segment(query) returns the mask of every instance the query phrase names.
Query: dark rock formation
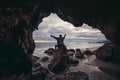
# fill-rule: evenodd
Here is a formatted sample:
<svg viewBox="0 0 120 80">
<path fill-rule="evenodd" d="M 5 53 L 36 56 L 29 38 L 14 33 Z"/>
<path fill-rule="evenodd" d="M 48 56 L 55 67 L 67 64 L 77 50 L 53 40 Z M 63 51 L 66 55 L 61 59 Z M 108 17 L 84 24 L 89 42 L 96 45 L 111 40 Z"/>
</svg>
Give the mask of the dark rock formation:
<svg viewBox="0 0 120 80">
<path fill-rule="evenodd" d="M 76 52 L 75 57 L 78 58 L 85 58 L 84 54 L 82 53 L 80 49 L 76 49 Z"/>
<path fill-rule="evenodd" d="M 56 50 L 55 51 L 55 55 L 54 55 L 52 60 L 48 66 L 48 68 L 51 72 L 56 74 L 65 73 L 67 70 L 68 72 L 69 67 L 73 66 L 77 66 L 79 64 L 79 60 L 76 59 L 68 56 L 67 51 L 67 49 L 65 45 L 61 45 L 63 46 L 59 46 L 61 47 Z"/>
<path fill-rule="evenodd" d="M 0 78 L 5 76 L 9 76 L 14 74 L 27 73 L 31 72 L 32 67 L 31 54 L 33 54 L 33 52 L 35 48 L 35 44 L 33 39 L 32 38 L 32 33 L 36 28 L 37 30 L 38 23 L 40 23 L 41 22 L 43 17 L 49 14 L 49 12 L 44 14 L 44 10 L 39 5 L 41 4 L 38 4 L 38 0 L 34 1 L 30 0 L 31 1 L 26 0 L 28 1 L 21 0 L 23 1 L 14 0 L 10 1 L 7 0 L 3 1 L 4 0 L 0 1 Z"/>
<path fill-rule="evenodd" d="M 95 53 L 90 50 L 88 48 L 82 53 L 88 56 L 95 54 Z"/>
<path fill-rule="evenodd" d="M 74 72 L 66 73 L 62 75 L 63 74 L 54 76 L 53 77 L 51 76 L 46 77 L 46 79 L 44 80 L 89 80 L 88 75 L 86 73 L 79 71 L 78 72 Z"/>
<path fill-rule="evenodd" d="M 114 45 L 118 47 L 120 44 L 120 35 L 119 37 L 120 31 L 120 18 L 119 14 L 120 14 L 119 10 L 120 6 L 118 1 L 110 0 L 75 0 L 27 0 L 0 0 L 0 78 L 2 77 L 20 73 L 29 73 L 31 70 L 32 65 L 31 62 L 30 58 L 35 48 L 35 44 L 33 39 L 32 38 L 32 34 L 35 29 L 38 29 L 38 25 L 42 20 L 42 18 L 49 16 L 52 12 L 57 14 L 60 18 L 66 21 L 70 22 L 75 26 L 80 26 L 84 23 L 88 24 L 94 28 L 96 28 L 100 29 L 103 34 L 105 34 L 106 38 L 110 40 Z M 118 52 L 113 55 L 119 56 L 119 49 L 114 49 Z M 115 58 L 111 60 L 116 60 Z"/>
<path fill-rule="evenodd" d="M 50 48 L 43 53 L 45 53 L 49 55 L 54 55 L 55 51 L 55 49 L 54 48 Z"/>
<path fill-rule="evenodd" d="M 48 61 L 50 59 L 46 56 L 42 58 L 41 61 L 44 62 Z"/>
<path fill-rule="evenodd" d="M 84 1 L 82 0 L 81 1 L 77 0 L 78 1 L 70 0 L 71 1 L 67 0 L 62 1 L 60 0 L 54 0 L 56 11 L 57 15 L 64 20 L 70 22 L 75 26 L 80 26 L 84 23 L 85 23 L 95 28 L 96 28 L 100 29 L 103 34 L 105 34 L 106 38 L 110 40 L 111 41 L 116 44 L 120 44 L 120 37 L 117 35 L 120 34 L 119 29 L 120 31 L 119 22 L 120 22 L 119 17 L 120 17 L 119 14 L 120 12 L 118 11 L 120 6 L 118 6 L 118 1 L 116 1 L 110 0 L 112 1 L 106 0 L 107 1 L 101 0 L 91 0 L 93 1 L 85 0 Z"/>
<path fill-rule="evenodd" d="M 39 58 L 39 57 L 32 55 L 31 58 L 33 64 L 36 63 Z"/>
<path fill-rule="evenodd" d="M 75 50 L 73 49 L 69 49 L 68 48 L 67 53 L 69 56 L 73 56 L 75 54 Z"/>
<path fill-rule="evenodd" d="M 61 47 L 59 48 L 55 51 L 55 55 L 54 55 L 52 60 L 48 66 L 48 69 L 52 72 L 56 74 L 65 72 L 69 69 L 69 65 L 68 62 L 69 56 L 67 54 L 67 49 L 65 45 L 61 45 L 63 46 L 59 46 Z"/>
<path fill-rule="evenodd" d="M 114 63 L 120 64 L 120 57 L 119 59 L 120 53 L 120 47 L 112 43 L 107 43 L 105 44 L 101 47 L 99 48 L 95 51 L 96 55 L 97 58 L 107 61 Z"/>
<path fill-rule="evenodd" d="M 69 56 L 68 63 L 70 67 L 74 67 L 78 65 L 79 64 L 79 60 L 73 57 Z"/>
<path fill-rule="evenodd" d="M 47 69 L 41 66 L 41 64 L 37 63 L 33 65 L 32 71 L 32 75 L 30 75 L 30 80 L 44 80 L 47 74 L 49 73 Z"/>
</svg>

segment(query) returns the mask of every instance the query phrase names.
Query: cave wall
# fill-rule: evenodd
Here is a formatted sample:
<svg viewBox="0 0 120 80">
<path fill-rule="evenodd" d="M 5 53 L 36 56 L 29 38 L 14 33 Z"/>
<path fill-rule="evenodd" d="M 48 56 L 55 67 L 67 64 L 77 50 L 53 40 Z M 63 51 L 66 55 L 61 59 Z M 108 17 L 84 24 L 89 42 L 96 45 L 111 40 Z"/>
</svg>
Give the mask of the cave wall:
<svg viewBox="0 0 120 80">
<path fill-rule="evenodd" d="M 51 12 L 52 13 L 56 13 L 60 18 L 71 23 L 76 27 L 80 26 L 84 23 L 88 24 L 94 28 L 96 28 L 100 29 L 103 34 L 105 34 L 106 38 L 108 39 L 116 45 L 120 46 L 120 38 L 119 34 L 120 29 L 119 25 L 120 19 L 119 21 L 120 15 L 118 2 L 113 0 L 91 0 L 93 1 L 87 0 L 0 0 L 0 73 L 0 77 L 5 76 L 6 76 L 17 73 L 27 73 L 31 71 L 32 64 L 30 58 L 35 48 L 35 44 L 33 39 L 32 38 L 32 34 L 34 30 L 38 28 L 38 24 L 41 22 L 43 18 L 49 16 Z"/>
<path fill-rule="evenodd" d="M 61 0 L 55 0 L 55 6 L 57 15 L 63 19 L 64 20 L 70 22 L 75 26 L 77 27 L 82 25 L 84 23 L 88 24 L 88 25 L 93 27 L 94 28 L 98 28 L 106 37 L 108 39 L 114 43 L 116 44 L 120 44 L 119 41 L 120 41 L 120 37 L 118 36 L 120 32 L 118 31 L 120 30 L 119 23 L 120 23 L 119 16 L 120 18 L 119 13 L 120 15 L 119 8 L 119 4 L 118 4 L 119 2 L 111 0 L 91 0 L 93 1 L 85 0 L 80 0 L 82 1 L 76 0 L 77 1 L 71 0 L 65 0 L 64 2 Z"/>
<path fill-rule="evenodd" d="M 4 77 L 5 76 L 9 76 L 15 74 L 28 73 L 31 71 L 32 67 L 31 55 L 32 55 L 35 48 L 35 43 L 32 37 L 32 34 L 35 29 L 37 29 L 38 25 L 42 20 L 42 18 L 49 15 L 50 13 L 50 12 L 43 8 L 42 5 L 39 4 L 40 2 L 36 0 L 35 2 L 33 1 L 24 1 L 26 2 L 22 1 L 13 0 L 12 1 L 4 2 L 0 2 L 1 6 L 0 4 L 0 78 Z M 15 3 L 14 1 L 15 1 L 17 2 Z M 6 1 L 8 0 L 3 0 Z M 45 12 L 46 10 L 46 14 Z M 11 3 L 8 3 L 9 2 Z"/>
</svg>

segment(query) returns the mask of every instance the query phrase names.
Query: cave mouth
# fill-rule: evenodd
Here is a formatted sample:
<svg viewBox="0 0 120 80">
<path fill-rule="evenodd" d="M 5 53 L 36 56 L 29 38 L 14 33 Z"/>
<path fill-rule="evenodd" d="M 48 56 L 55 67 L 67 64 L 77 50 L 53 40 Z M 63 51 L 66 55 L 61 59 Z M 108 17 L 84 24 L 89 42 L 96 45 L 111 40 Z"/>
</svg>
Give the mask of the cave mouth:
<svg viewBox="0 0 120 80">
<path fill-rule="evenodd" d="M 72 23 L 66 22 L 61 19 L 55 14 L 51 13 L 50 16 L 43 18 L 42 22 L 39 24 L 38 29 L 39 30 L 34 31 L 33 34 L 33 38 L 36 44 L 36 49 L 35 47 L 34 55 L 40 56 L 39 55 L 39 53 L 43 53 L 46 49 L 50 48 L 54 48 L 54 47 L 56 44 L 56 40 L 49 36 L 52 35 L 53 35 L 57 37 L 61 34 L 64 36 L 65 33 L 67 35 L 64 42 L 65 42 L 66 47 L 69 49 L 75 49 L 79 48 L 84 51 L 85 50 L 89 48 L 89 49 L 94 50 L 98 48 L 104 44 L 104 42 L 109 41 L 105 38 L 104 34 L 101 33 L 101 31 L 95 28 L 93 28 L 84 23 L 83 24 L 81 27 L 76 27 L 71 24 Z M 40 51 L 42 52 L 39 52 Z"/>
</svg>

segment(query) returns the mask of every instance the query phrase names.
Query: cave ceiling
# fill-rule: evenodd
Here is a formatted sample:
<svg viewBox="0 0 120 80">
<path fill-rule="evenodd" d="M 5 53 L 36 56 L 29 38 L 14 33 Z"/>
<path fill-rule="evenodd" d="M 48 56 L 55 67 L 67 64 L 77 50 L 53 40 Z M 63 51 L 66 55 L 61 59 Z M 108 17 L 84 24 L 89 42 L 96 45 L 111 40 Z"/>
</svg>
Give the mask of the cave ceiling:
<svg viewBox="0 0 120 80">
<path fill-rule="evenodd" d="M 4 26 L 8 27 L 2 23 L 7 23 L 5 22 L 6 20 L 4 19 L 7 19 L 9 27 L 14 26 L 15 24 L 16 26 L 18 22 L 22 17 L 28 25 L 32 30 L 33 32 L 36 28 L 37 29 L 39 23 L 42 22 L 42 19 L 50 15 L 50 13 L 56 13 L 62 20 L 67 21 L 71 23 L 75 26 L 77 27 L 83 25 L 81 24 L 85 23 L 93 27 L 94 28 L 98 28 L 106 37 L 108 39 L 114 43 L 116 44 L 120 44 L 120 36 L 119 38 L 120 31 L 119 33 L 120 28 L 119 25 L 120 21 L 119 19 L 120 17 L 119 6 L 120 8 L 119 3 L 118 1 L 110 0 L 91 0 L 93 1 L 87 0 L 0 0 L 0 21 L 2 26 Z M 11 18 L 9 19 L 8 20 L 8 15 Z M 13 19 L 13 21 L 10 20 Z M 6 14 L 7 13 L 9 14 Z"/>
</svg>

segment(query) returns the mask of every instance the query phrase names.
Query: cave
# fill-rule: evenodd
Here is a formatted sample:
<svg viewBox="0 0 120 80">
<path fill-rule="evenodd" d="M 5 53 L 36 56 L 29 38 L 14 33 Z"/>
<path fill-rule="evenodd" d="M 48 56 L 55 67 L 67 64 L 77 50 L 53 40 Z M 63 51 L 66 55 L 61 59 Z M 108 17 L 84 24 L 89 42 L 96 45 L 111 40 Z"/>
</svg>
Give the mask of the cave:
<svg viewBox="0 0 120 80">
<path fill-rule="evenodd" d="M 105 38 L 104 34 L 101 33 L 101 31 L 95 28 L 90 27 L 92 26 L 88 26 L 88 25 L 83 23 L 82 27 L 76 27 L 71 24 L 71 23 L 64 21 L 57 16 L 56 14 L 52 13 L 47 17 L 43 18 L 42 22 L 39 24 L 38 29 L 33 32 L 33 37 L 35 44 L 36 42 L 36 47 L 34 52 L 39 58 L 41 53 L 44 53 L 45 50 L 47 50 L 47 48 L 56 48 L 54 47 L 56 44 L 56 40 L 49 36 L 52 35 L 56 36 L 58 37 L 61 33 L 63 37 L 66 33 L 66 37 L 64 41 L 64 42 L 68 50 L 69 49 L 75 49 L 79 48 L 83 51 L 85 51 L 85 50 L 90 48 L 93 51 L 98 48 L 102 46 L 103 44 L 105 44 L 103 43 L 109 41 Z"/>
<path fill-rule="evenodd" d="M 87 0 L 76 0 L 78 1 L 70 0 L 63 0 L 65 1 L 59 0 L 10 0 L 12 1 L 6 0 L 1 0 L 0 3 L 0 78 L 12 76 L 12 75 L 16 74 L 18 75 L 24 73 L 26 74 L 31 72 L 32 66 L 32 62 L 31 58 L 35 48 L 35 42 L 34 42 L 32 33 L 37 29 L 38 29 L 38 24 L 43 21 L 42 20 L 43 18 L 48 16 L 52 13 L 56 13 L 62 20 L 72 23 L 76 27 L 80 26 L 84 23 L 95 28 L 99 29 L 111 43 L 104 45 L 95 52 L 97 52 L 96 56 L 100 59 L 111 62 L 116 64 L 120 64 L 120 57 L 119 59 L 120 53 L 120 46 L 119 48 L 120 42 L 120 35 L 119 37 L 120 32 L 120 28 L 119 26 L 120 22 L 119 17 L 120 19 L 119 13 L 120 15 L 119 8 L 119 3 L 118 1 L 110 0 L 105 0 L 107 1 L 101 0 L 95 0 L 91 1 Z M 105 54 L 111 54 L 109 57 Z M 102 55 L 101 53 L 107 53 Z M 110 61 L 107 59 L 111 59 Z"/>
</svg>

